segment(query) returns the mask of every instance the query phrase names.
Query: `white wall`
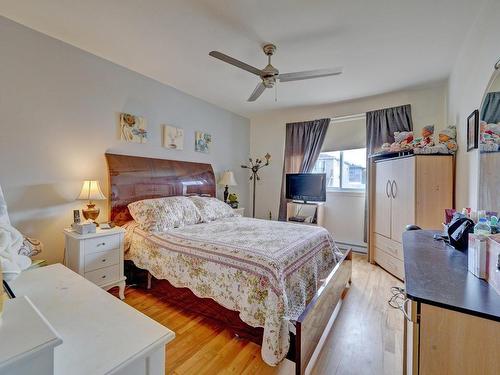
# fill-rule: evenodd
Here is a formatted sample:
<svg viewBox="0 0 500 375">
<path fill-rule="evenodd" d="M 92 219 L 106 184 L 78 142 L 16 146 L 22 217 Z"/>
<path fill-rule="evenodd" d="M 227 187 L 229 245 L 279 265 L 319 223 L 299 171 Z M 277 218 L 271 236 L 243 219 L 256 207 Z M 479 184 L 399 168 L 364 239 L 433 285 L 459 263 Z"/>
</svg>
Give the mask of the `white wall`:
<svg viewBox="0 0 500 375">
<path fill-rule="evenodd" d="M 467 207 L 477 208 L 478 196 L 479 163 L 478 159 L 479 155 L 478 150 L 467 152 L 466 147 L 466 120 L 472 111 L 480 108 L 482 99 L 494 70 L 494 65 L 500 57 L 500 0 L 489 0 L 485 4 L 476 18 L 460 53 L 449 80 L 449 99 L 448 114 L 450 121 L 457 124 L 459 149 L 457 154 L 456 197 L 456 204 L 458 208 Z"/>
<path fill-rule="evenodd" d="M 256 217 L 267 218 L 270 210 L 275 219 L 278 212 L 284 149 L 286 123 L 329 117 L 345 116 L 398 105 L 411 104 L 415 131 L 420 132 L 424 125 L 435 124 L 438 130 L 448 125 L 446 114 L 446 85 L 443 81 L 424 88 L 416 88 L 350 101 L 316 106 L 295 108 L 271 112 L 251 119 L 251 156 L 261 156 L 268 152 L 273 156 L 271 165 L 261 170 L 261 179 L 257 187 Z M 328 193 L 326 209 L 327 213 L 326 226 L 333 233 L 336 240 L 349 243 L 363 244 L 363 224 L 364 196 L 357 194 Z"/>
<path fill-rule="evenodd" d="M 133 155 L 212 163 L 217 176 L 224 169 L 232 169 L 240 185 L 233 190 L 240 193 L 242 203 L 248 200 L 247 174 L 239 166 L 249 155 L 249 120 L 224 110 L 78 49 L 0 17 L 0 49 L 1 53 L 0 74 L 0 184 L 3 188 L 13 224 L 24 233 L 41 239 L 46 246 L 42 257 L 52 262 L 61 261 L 64 247 L 62 231 L 72 220 L 72 209 L 83 207 L 83 202 L 75 202 L 83 179 L 99 179 L 107 193 L 107 170 L 103 153 L 112 152 Z M 149 139 L 147 144 L 136 144 L 121 142 L 117 134 L 118 112 L 126 112 L 144 116 L 148 122 Z M 185 131 L 184 151 L 167 150 L 161 147 L 161 127 L 163 123 L 183 127 Z M 194 130 L 210 132 L 213 138 L 212 151 L 208 155 L 194 152 Z M 100 220 L 107 220 L 106 204 L 102 201 Z"/>
</svg>

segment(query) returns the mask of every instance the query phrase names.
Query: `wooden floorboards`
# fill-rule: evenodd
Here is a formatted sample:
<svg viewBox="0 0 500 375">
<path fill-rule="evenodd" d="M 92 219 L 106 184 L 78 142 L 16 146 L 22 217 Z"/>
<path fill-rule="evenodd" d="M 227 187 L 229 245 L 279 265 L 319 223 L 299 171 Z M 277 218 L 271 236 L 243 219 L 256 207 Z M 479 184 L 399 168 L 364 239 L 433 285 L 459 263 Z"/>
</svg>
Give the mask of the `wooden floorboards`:
<svg viewBox="0 0 500 375">
<path fill-rule="evenodd" d="M 377 266 L 369 264 L 363 255 L 355 254 L 353 258 L 352 286 L 345 299 L 344 303 L 313 369 L 311 374 L 378 374 L 402 374 L 402 334 L 403 318 L 401 312 L 390 309 L 387 303 L 390 287 L 403 285 L 399 281 Z M 182 310 L 169 304 L 168 300 L 155 292 L 133 287 L 127 287 L 125 302 L 172 330 L 176 333 L 176 339 L 167 346 L 167 374 L 294 374 L 294 364 L 286 359 L 277 367 L 267 366 L 261 359 L 259 345 L 233 336 L 225 329 L 214 321 Z"/>
</svg>

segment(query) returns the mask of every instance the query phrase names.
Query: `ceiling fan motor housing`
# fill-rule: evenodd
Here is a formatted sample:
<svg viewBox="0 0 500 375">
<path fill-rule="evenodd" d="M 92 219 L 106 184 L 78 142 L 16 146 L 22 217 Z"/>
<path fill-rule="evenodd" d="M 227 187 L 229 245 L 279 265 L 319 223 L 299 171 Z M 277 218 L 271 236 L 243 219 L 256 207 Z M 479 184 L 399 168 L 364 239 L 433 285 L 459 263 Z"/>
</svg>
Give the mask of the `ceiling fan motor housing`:
<svg viewBox="0 0 500 375">
<path fill-rule="evenodd" d="M 268 64 L 262 71 L 261 77 L 264 85 L 267 88 L 273 88 L 276 82 L 276 78 L 279 74 L 278 69 L 271 65 L 271 57 L 276 51 L 276 46 L 273 44 L 267 44 L 262 47 L 264 52 L 268 57 Z"/>
</svg>

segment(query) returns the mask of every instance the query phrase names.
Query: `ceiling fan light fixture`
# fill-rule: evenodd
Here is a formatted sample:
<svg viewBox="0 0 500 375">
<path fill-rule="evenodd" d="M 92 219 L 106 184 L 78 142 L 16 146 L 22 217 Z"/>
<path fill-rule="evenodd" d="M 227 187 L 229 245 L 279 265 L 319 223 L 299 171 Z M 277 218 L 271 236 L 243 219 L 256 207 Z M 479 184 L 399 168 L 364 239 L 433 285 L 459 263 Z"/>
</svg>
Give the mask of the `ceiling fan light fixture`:
<svg viewBox="0 0 500 375">
<path fill-rule="evenodd" d="M 271 63 L 271 56 L 275 53 L 277 48 L 274 44 L 268 43 L 262 47 L 264 52 L 268 57 L 268 63 L 266 67 L 262 69 L 259 69 L 222 53 L 217 51 L 211 51 L 209 55 L 222 61 L 259 76 L 263 82 L 258 83 L 248 100 L 250 102 L 255 101 L 263 92 L 267 88 L 271 88 L 276 87 L 277 82 L 285 82 L 310 79 L 325 77 L 341 74 L 343 68 L 323 69 L 280 74 L 279 70 L 274 67 Z M 275 93 L 275 100 L 278 94 Z"/>
</svg>

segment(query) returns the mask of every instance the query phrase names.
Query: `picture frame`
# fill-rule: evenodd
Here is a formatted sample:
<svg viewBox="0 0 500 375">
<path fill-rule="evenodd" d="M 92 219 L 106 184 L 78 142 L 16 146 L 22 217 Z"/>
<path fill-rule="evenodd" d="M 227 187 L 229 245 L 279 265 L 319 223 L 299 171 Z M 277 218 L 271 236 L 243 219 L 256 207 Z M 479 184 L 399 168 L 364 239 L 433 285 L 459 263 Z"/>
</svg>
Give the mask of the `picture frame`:
<svg viewBox="0 0 500 375">
<path fill-rule="evenodd" d="M 184 140 L 184 132 L 183 128 L 181 128 L 165 124 L 163 127 L 163 147 L 168 149 L 175 150 L 183 150 Z"/>
<path fill-rule="evenodd" d="M 80 211 L 78 210 L 73 210 L 73 213 L 74 223 L 79 223 L 81 222 Z"/>
<path fill-rule="evenodd" d="M 206 153 L 210 153 L 211 145 L 212 141 L 212 137 L 210 134 L 203 132 L 199 131 L 195 131 L 195 151 L 197 152 Z"/>
<path fill-rule="evenodd" d="M 479 111 L 476 109 L 468 116 L 467 121 L 467 152 L 478 148 L 479 121 Z"/>
<path fill-rule="evenodd" d="M 134 115 L 127 113 L 120 113 L 120 138 L 122 141 L 136 143 L 146 143 L 148 139 L 148 136 L 146 120 L 143 117 Z"/>
</svg>

